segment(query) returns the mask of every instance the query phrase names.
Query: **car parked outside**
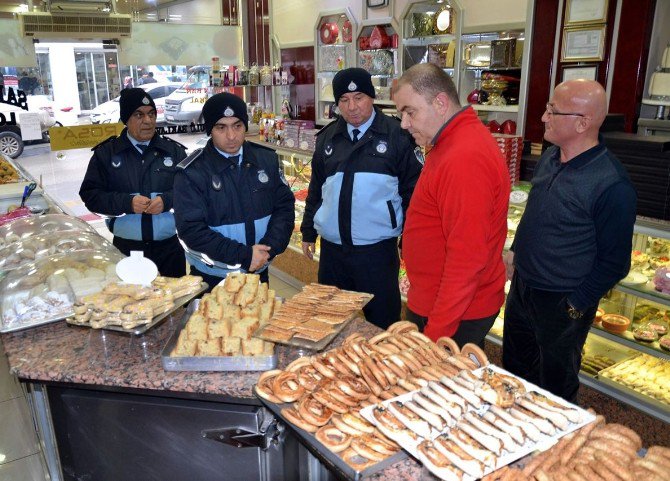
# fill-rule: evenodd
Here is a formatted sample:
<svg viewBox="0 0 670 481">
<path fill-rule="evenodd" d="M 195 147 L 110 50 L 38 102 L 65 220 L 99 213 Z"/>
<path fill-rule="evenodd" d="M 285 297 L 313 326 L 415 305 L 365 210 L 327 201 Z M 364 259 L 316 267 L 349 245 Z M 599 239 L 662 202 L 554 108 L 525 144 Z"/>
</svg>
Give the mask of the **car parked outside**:
<svg viewBox="0 0 670 481">
<path fill-rule="evenodd" d="M 153 83 L 145 84 L 138 86 L 150 94 L 156 104 L 157 116 L 157 124 L 163 124 L 165 121 L 164 113 L 165 99 L 183 84 L 179 82 Z M 119 101 L 120 97 L 117 97 L 107 102 L 101 104 L 91 111 L 90 118 L 92 124 L 107 123 L 115 123 L 119 121 L 120 106 Z"/>
<path fill-rule="evenodd" d="M 21 135 L 21 130 L 20 126 L 22 113 L 31 112 L 39 115 L 43 141 L 48 139 L 47 133 L 48 129 L 57 123 L 55 118 L 51 100 L 46 95 L 28 95 L 26 99 L 27 101 L 28 111 L 25 110 L 18 106 L 2 103 L 0 103 L 0 134 L 0 153 L 1 153 L 13 159 L 21 155 L 24 149 L 25 142 Z"/>
</svg>

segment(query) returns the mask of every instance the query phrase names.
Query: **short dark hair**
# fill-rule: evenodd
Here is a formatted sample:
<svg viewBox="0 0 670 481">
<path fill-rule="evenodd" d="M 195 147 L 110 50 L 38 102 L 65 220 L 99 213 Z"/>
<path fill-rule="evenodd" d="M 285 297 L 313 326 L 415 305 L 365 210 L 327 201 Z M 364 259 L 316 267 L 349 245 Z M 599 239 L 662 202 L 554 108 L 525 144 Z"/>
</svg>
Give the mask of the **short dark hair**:
<svg viewBox="0 0 670 481">
<path fill-rule="evenodd" d="M 405 71 L 399 79 L 395 88 L 396 91 L 404 85 L 408 85 L 430 102 L 440 93 L 445 93 L 451 102 L 460 105 L 460 99 L 455 85 L 451 77 L 438 66 L 431 63 L 424 63 L 420 64 L 416 64 Z"/>
</svg>

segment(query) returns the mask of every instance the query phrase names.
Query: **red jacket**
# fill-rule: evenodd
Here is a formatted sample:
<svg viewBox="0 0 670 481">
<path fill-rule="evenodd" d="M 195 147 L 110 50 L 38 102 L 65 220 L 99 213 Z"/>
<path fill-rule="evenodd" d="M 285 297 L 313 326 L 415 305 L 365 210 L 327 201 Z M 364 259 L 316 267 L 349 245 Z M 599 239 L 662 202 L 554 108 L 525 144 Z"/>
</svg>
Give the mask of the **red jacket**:
<svg viewBox="0 0 670 481">
<path fill-rule="evenodd" d="M 429 153 L 410 202 L 403 237 L 403 255 L 411 287 L 408 293 L 408 307 L 418 315 L 429 317 L 425 332 L 433 341 L 442 336 L 453 336 L 462 320 L 480 319 L 495 314 L 504 302 L 505 269 L 502 260 L 502 253 L 507 231 L 507 213 L 510 188 L 509 174 L 498 145 L 471 107 L 458 112 L 446 125 Z"/>
</svg>

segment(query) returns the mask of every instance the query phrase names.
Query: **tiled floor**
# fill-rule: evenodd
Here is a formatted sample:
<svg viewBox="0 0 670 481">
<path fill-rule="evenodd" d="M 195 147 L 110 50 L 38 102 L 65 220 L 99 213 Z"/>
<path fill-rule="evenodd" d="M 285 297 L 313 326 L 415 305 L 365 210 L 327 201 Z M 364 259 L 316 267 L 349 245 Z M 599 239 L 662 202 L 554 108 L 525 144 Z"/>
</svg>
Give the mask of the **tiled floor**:
<svg viewBox="0 0 670 481">
<path fill-rule="evenodd" d="M 50 479 L 44 467 L 43 458 L 31 418 L 27 401 L 19 384 L 10 373 L 0 339 L 0 481 L 41 481 Z M 45 191 L 71 215 L 89 217 L 90 213 L 85 207 L 77 194 L 92 152 L 88 148 L 62 152 L 50 152 L 48 144 L 27 146 L 21 157 L 16 161 L 26 169 L 36 180 L 40 179 Z M 271 274 L 270 279 L 270 287 L 275 290 L 278 296 L 286 298 L 292 297 L 297 291 L 295 287 Z M 176 134 L 173 138 L 191 150 L 202 135 Z M 109 235 L 102 220 L 91 222 L 102 235 Z"/>
</svg>

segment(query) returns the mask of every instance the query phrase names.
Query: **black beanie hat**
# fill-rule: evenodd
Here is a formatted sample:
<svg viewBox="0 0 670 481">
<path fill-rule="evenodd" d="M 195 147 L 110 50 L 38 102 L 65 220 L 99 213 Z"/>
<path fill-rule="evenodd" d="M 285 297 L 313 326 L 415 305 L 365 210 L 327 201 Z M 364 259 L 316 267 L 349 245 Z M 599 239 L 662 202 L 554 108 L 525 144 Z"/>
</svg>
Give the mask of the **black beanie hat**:
<svg viewBox="0 0 670 481">
<path fill-rule="evenodd" d="M 152 98 L 144 89 L 138 88 L 132 88 L 130 89 L 125 89 L 121 91 L 119 105 L 120 103 L 120 119 L 122 123 L 126 124 L 131 115 L 139 108 L 145 106 L 151 106 L 156 111 L 156 106 Z"/>
<path fill-rule="evenodd" d="M 234 117 L 243 122 L 248 132 L 248 120 L 247 107 L 244 101 L 239 97 L 230 93 L 219 93 L 209 98 L 205 103 L 202 110 L 202 114 L 204 118 L 204 123 L 206 134 L 211 135 L 212 128 L 217 121 L 223 117 Z"/>
<path fill-rule="evenodd" d="M 348 68 L 338 72 L 333 79 L 332 84 L 335 102 L 338 103 L 340 97 L 344 94 L 352 92 L 361 92 L 375 99 L 375 90 L 372 84 L 371 75 L 365 70 L 361 68 Z"/>
</svg>

